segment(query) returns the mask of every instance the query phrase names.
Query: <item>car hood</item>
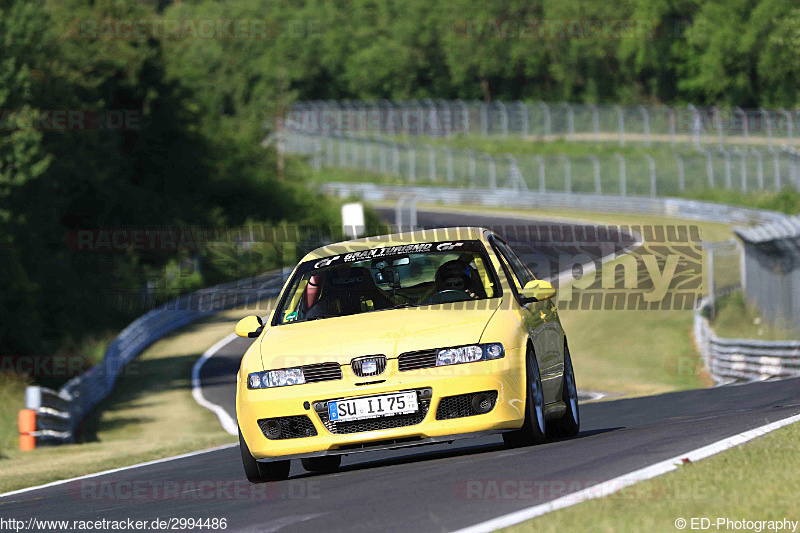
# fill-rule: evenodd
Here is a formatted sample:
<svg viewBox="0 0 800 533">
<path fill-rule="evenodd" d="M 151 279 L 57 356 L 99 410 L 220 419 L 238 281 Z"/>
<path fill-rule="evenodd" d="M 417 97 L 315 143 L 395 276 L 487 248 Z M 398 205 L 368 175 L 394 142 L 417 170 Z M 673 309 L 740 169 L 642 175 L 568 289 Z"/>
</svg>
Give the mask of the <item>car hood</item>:
<svg viewBox="0 0 800 533">
<path fill-rule="evenodd" d="M 352 358 L 357 356 L 383 354 L 390 358 L 405 352 L 439 347 L 454 346 L 479 342 L 486 325 L 501 303 L 501 299 L 481 300 L 477 309 L 454 309 L 453 304 L 449 304 L 380 311 L 278 326 L 269 328 L 260 339 L 260 353 L 264 369 L 286 368 L 301 365 L 335 361 L 341 364 L 349 364 Z"/>
</svg>

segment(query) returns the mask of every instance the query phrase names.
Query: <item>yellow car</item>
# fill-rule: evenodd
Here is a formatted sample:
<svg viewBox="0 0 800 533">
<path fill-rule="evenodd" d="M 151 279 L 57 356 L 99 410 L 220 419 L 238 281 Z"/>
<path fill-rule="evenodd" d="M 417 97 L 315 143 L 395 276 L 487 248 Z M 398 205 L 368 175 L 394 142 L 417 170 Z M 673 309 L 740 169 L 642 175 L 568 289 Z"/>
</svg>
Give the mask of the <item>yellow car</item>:
<svg viewBox="0 0 800 533">
<path fill-rule="evenodd" d="M 537 279 L 510 247 L 495 233 L 481 228 L 445 228 L 358 239 L 319 248 L 305 256 L 292 273 L 267 321 L 252 315 L 237 323 L 236 334 L 257 339 L 244 354 L 237 377 L 236 405 L 241 453 L 246 476 L 253 483 L 287 478 L 291 459 L 299 458 L 308 471 L 335 471 L 345 454 L 445 442 L 499 432 L 509 446 L 540 443 L 550 436 L 567 437 L 579 433 L 578 395 L 566 340 L 552 299 L 556 292 L 550 283 Z"/>
</svg>

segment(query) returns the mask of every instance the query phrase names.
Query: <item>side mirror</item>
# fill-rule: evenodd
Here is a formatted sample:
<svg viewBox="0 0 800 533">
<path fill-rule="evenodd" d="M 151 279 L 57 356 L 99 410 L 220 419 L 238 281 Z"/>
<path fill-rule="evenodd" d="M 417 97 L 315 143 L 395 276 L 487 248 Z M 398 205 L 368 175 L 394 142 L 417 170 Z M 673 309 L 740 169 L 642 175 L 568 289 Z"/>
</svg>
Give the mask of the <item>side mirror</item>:
<svg viewBox="0 0 800 533">
<path fill-rule="evenodd" d="M 547 300 L 556 295 L 556 290 L 550 282 L 542 280 L 532 280 L 527 283 L 520 292 L 524 303 Z"/>
<path fill-rule="evenodd" d="M 259 316 L 251 315 L 242 319 L 235 325 L 235 334 L 241 337 L 255 338 L 258 337 L 263 330 L 263 321 Z"/>
</svg>

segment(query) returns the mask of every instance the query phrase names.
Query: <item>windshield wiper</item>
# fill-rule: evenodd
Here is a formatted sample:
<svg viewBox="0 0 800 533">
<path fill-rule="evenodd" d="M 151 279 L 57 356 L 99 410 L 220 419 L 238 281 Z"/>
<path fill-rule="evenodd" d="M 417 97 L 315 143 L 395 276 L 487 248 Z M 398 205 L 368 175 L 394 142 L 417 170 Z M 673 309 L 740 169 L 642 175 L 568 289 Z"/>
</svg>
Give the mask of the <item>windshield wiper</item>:
<svg viewBox="0 0 800 533">
<path fill-rule="evenodd" d="M 391 309 L 397 309 L 414 307 L 418 307 L 422 305 L 423 304 L 419 304 L 410 302 L 405 303 L 398 304 L 390 308 Z"/>
<path fill-rule="evenodd" d="M 301 321 L 304 321 L 302 322 L 308 321 L 330 318 L 337 316 L 338 315 L 315 315 L 317 316 L 308 317 Z"/>
</svg>

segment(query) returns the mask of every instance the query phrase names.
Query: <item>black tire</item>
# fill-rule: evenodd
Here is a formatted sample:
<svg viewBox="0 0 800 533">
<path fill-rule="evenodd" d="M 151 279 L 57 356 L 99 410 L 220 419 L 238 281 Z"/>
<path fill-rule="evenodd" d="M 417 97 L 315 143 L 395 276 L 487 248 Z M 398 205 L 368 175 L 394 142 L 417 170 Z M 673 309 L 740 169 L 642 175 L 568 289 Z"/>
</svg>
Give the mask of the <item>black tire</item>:
<svg viewBox="0 0 800 533">
<path fill-rule="evenodd" d="M 540 374 L 533 349 L 529 346 L 526 355 L 526 411 L 525 422 L 519 430 L 503 433 L 503 438 L 506 445 L 513 447 L 533 445 L 545 442 L 547 437 L 547 422 L 545 416 L 545 407 Z"/>
<path fill-rule="evenodd" d="M 288 477 L 290 469 L 290 460 L 261 463 L 255 460 L 251 454 L 243 437 L 239 429 L 239 442 L 242 461 L 246 477 L 252 483 L 259 483 L 282 480 Z"/>
<path fill-rule="evenodd" d="M 552 437 L 559 438 L 567 438 L 576 436 L 579 432 L 580 423 L 579 408 L 577 389 L 571 358 L 568 347 L 565 343 L 564 354 L 564 378 L 562 388 L 562 400 L 566 405 L 566 411 L 562 417 L 551 422 L 548 427 Z"/>
<path fill-rule="evenodd" d="M 332 455 L 328 456 L 302 458 L 301 462 L 304 469 L 310 472 L 331 472 L 336 470 L 340 467 L 342 458 L 341 455 Z"/>
</svg>

